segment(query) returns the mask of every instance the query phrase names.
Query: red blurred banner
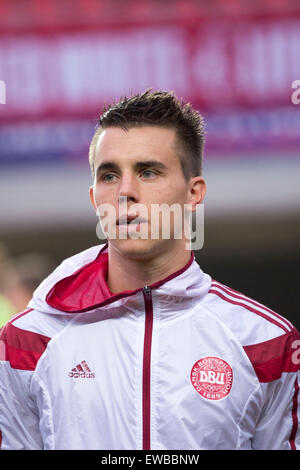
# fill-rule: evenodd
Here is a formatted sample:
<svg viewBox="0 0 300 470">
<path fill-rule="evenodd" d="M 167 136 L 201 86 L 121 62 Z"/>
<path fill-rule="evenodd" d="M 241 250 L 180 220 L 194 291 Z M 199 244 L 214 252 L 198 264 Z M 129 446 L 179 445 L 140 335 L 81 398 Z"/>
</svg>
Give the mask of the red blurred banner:
<svg viewBox="0 0 300 470">
<path fill-rule="evenodd" d="M 81 32 L 51 35 L 1 36 L 0 41 L 0 77 L 6 84 L 6 106 L 0 107 L 0 115 L 2 119 L 21 116 L 48 115 L 64 116 L 70 114 L 86 115 L 99 110 L 105 101 L 117 98 L 121 95 L 143 90 L 148 87 L 175 91 L 177 95 L 186 99 L 205 110 L 226 107 L 252 107 L 286 105 L 291 104 L 292 82 L 300 78 L 300 18 L 256 23 L 246 21 L 235 24 L 214 21 L 203 24 L 191 32 L 188 27 L 139 28 L 128 31 L 118 30 L 103 32 Z"/>
<path fill-rule="evenodd" d="M 109 9 L 107 1 L 90 1 L 82 3 L 76 0 L 67 22 L 69 2 L 52 2 L 30 1 L 32 16 L 24 16 L 24 23 L 20 22 L 21 15 L 12 14 L 9 2 L 0 1 L 0 12 L 7 23 L 2 23 L 2 34 L 0 38 L 0 79 L 5 86 L 5 104 L 0 104 L 0 151 L 2 161 L 24 153 L 24 149 L 13 143 L 16 134 L 24 136 L 25 147 L 30 154 L 30 144 L 40 153 L 54 155 L 56 151 L 49 149 L 50 132 L 65 126 L 66 134 L 78 134 L 78 128 L 82 129 L 82 142 L 72 149 L 71 136 L 66 148 L 57 146 L 57 154 L 74 154 L 79 147 L 84 148 L 92 132 L 96 116 L 100 113 L 104 103 L 147 88 L 173 90 L 180 97 L 189 101 L 208 118 L 208 144 L 216 148 L 255 148 L 259 146 L 276 149 L 280 145 L 287 148 L 299 146 L 300 107 L 293 98 L 297 92 L 292 86 L 300 77 L 300 11 L 291 10 L 292 2 L 286 2 L 283 16 L 261 14 L 262 5 L 267 6 L 269 2 L 253 2 L 256 8 L 243 13 L 242 2 L 211 2 L 222 11 L 231 11 L 231 15 L 213 15 L 205 2 L 187 2 L 185 11 L 182 2 L 168 2 L 170 22 L 158 21 L 159 2 L 128 2 L 132 16 L 125 16 L 124 2 L 111 2 Z M 35 30 L 38 11 L 42 24 Z M 166 18 L 166 7 L 161 7 L 162 18 Z M 92 15 L 93 10 L 102 12 L 98 17 Z M 20 13 L 24 7 L 24 1 L 19 1 Z M 84 12 L 81 23 L 77 12 Z M 60 137 L 59 142 L 68 141 L 68 137 Z M 64 11 L 64 22 L 58 12 Z M 273 2 L 278 6 L 285 2 Z M 38 137 L 40 143 L 32 142 Z"/>
</svg>

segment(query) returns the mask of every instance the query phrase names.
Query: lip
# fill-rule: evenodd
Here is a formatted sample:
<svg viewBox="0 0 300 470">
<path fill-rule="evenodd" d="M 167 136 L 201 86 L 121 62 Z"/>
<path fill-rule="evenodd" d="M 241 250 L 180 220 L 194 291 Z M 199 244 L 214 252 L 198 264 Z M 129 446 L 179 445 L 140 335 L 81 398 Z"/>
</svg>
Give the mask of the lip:
<svg viewBox="0 0 300 470">
<path fill-rule="evenodd" d="M 139 225 L 143 223 L 147 223 L 149 221 L 144 218 L 140 217 L 137 215 L 125 215 L 123 216 L 122 216 L 118 219 L 117 220 L 116 225 L 119 226 L 127 226 L 133 222 L 134 220 L 134 225 Z"/>
</svg>

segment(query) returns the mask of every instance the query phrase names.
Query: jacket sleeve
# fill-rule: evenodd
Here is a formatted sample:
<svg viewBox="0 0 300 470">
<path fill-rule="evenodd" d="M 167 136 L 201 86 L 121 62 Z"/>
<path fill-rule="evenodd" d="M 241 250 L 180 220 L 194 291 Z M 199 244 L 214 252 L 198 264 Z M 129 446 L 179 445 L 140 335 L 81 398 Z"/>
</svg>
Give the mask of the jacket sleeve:
<svg viewBox="0 0 300 470">
<path fill-rule="evenodd" d="M 258 422 L 252 443 L 253 449 L 262 450 L 300 450 L 300 436 L 298 424 L 300 419 L 299 410 L 299 372 L 297 373 L 284 373 L 279 380 L 266 384 L 262 384 L 265 404 Z"/>
<path fill-rule="evenodd" d="M 38 450 L 43 448 L 43 444 L 39 426 L 39 416 L 35 401 L 30 392 L 30 384 L 34 371 L 38 356 L 36 351 L 32 350 L 30 333 L 15 327 L 11 323 L 7 323 L 0 331 L 0 435 L 1 449 L 6 450 Z"/>
<path fill-rule="evenodd" d="M 300 419 L 299 388 L 300 342 L 300 336 L 297 330 L 293 329 L 291 332 L 257 346 L 245 348 L 251 360 L 261 385 L 263 404 L 252 441 L 252 449 L 269 450 L 295 450 L 300 449 L 300 443 L 299 420 Z"/>
</svg>

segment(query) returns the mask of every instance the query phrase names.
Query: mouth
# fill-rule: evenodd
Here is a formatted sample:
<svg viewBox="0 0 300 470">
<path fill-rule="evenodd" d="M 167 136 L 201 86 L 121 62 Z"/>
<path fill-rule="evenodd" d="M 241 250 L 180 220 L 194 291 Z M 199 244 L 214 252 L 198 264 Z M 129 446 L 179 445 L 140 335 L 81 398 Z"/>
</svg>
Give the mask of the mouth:
<svg viewBox="0 0 300 470">
<path fill-rule="evenodd" d="M 144 218 L 140 217 L 136 215 L 132 216 L 127 215 L 120 217 L 117 221 L 116 225 L 119 226 L 123 225 L 128 226 L 129 224 L 132 225 L 140 225 L 138 224 L 149 222 Z"/>
</svg>

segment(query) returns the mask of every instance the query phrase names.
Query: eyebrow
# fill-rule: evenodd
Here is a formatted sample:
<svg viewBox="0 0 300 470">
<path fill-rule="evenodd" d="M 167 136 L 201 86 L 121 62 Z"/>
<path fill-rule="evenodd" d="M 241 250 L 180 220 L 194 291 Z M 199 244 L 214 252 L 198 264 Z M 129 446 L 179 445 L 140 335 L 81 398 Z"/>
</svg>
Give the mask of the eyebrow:
<svg viewBox="0 0 300 470">
<path fill-rule="evenodd" d="M 156 160 L 146 160 L 144 161 L 139 161 L 134 164 L 134 168 L 137 172 L 138 171 L 144 168 L 156 168 L 164 170 L 168 169 L 166 168 L 168 167 L 161 162 Z M 112 171 L 114 170 L 116 171 L 120 170 L 120 166 L 115 163 L 111 161 L 105 161 L 107 162 L 102 162 L 97 168 L 96 173 L 97 177 L 102 171 L 110 170 Z"/>
</svg>

